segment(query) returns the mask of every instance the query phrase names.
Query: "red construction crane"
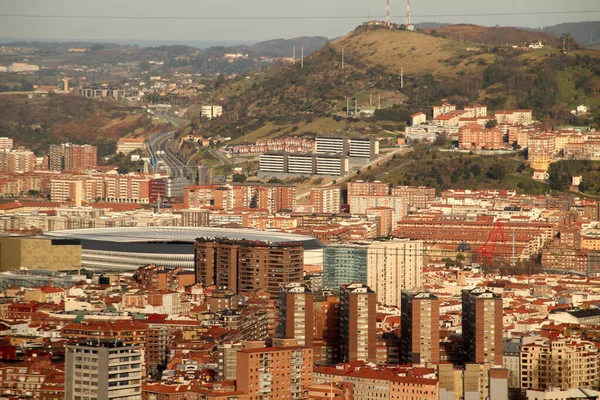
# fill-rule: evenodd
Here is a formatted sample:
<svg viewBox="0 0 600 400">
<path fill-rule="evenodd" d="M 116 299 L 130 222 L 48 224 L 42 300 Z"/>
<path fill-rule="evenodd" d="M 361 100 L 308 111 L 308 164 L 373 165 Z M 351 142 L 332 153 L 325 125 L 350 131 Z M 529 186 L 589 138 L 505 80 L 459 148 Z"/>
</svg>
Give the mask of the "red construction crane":
<svg viewBox="0 0 600 400">
<path fill-rule="evenodd" d="M 505 243 L 504 226 L 502 222 L 498 220 L 494 224 L 488 236 L 487 240 L 484 245 L 480 247 L 477 251 L 478 255 L 478 260 L 482 261 L 487 265 L 491 265 L 493 261 L 496 254 L 496 247 L 499 242 Z"/>
</svg>

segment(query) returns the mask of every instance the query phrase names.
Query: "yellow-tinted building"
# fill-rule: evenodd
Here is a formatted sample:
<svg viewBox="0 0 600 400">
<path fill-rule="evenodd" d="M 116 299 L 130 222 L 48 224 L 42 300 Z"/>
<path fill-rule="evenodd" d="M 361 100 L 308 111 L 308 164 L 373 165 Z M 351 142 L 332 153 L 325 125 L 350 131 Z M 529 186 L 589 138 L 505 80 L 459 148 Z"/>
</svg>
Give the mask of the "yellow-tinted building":
<svg viewBox="0 0 600 400">
<path fill-rule="evenodd" d="M 6 271 L 17 270 L 24 268 L 31 270 L 67 270 L 81 267 L 81 254 L 82 250 L 81 245 L 71 241 L 45 239 L 26 237 L 4 237 L 0 239 L 0 271 Z"/>
<path fill-rule="evenodd" d="M 600 251 L 600 236 L 582 236 L 581 239 L 581 249 L 590 250 L 595 250 Z"/>
</svg>

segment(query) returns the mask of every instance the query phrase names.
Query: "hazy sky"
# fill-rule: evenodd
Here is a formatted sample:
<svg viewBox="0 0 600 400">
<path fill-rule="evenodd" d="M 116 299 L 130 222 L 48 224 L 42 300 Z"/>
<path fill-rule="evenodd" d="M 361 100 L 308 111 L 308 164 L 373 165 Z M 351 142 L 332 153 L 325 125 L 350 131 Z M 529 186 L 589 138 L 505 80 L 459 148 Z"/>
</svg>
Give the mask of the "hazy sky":
<svg viewBox="0 0 600 400">
<path fill-rule="evenodd" d="M 128 40 L 134 41 L 155 40 L 175 41 L 222 40 L 262 40 L 282 37 L 287 38 L 306 35 L 320 35 L 332 38 L 346 33 L 365 20 L 369 12 L 381 18 L 385 13 L 385 0 L 151 0 L 0 0 L 0 38 L 82 39 L 91 40 Z M 600 20 L 600 0 L 505 0 L 501 1 L 481 0 L 412 0 L 413 23 L 428 21 L 456 23 L 460 22 L 484 25 L 500 25 L 538 27 L 565 22 Z M 391 0 L 392 19 L 397 22 L 404 21 L 405 0 Z M 296 16 L 357 17 L 361 18 L 287 19 L 279 20 L 254 18 L 279 16 L 292 17 Z M 141 19 L 141 17 L 243 17 L 247 19 Z M 136 17 L 136 19 L 124 18 L 71 19 L 67 16 L 103 16 Z M 555 12 L 551 14 L 502 16 L 492 14 L 517 13 Z M 36 14 L 40 18 L 6 16 L 8 14 Z M 448 17 L 456 14 L 486 14 L 479 16 Z M 565 12 L 598 10 L 598 12 L 565 13 Z M 66 18 L 47 18 L 48 15 Z"/>
</svg>

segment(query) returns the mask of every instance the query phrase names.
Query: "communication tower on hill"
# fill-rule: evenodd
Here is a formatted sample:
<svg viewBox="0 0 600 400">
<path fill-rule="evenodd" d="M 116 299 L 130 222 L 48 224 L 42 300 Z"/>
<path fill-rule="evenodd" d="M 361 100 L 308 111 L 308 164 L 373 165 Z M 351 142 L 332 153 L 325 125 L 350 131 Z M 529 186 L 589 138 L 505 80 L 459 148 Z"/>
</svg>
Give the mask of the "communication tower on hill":
<svg viewBox="0 0 600 400">
<path fill-rule="evenodd" d="M 386 26 L 390 26 L 391 25 L 390 12 L 390 0 L 387 0 L 386 5 Z"/>
<path fill-rule="evenodd" d="M 406 13 L 406 26 L 412 25 L 411 24 L 410 7 L 410 0 L 407 0 Z"/>
</svg>

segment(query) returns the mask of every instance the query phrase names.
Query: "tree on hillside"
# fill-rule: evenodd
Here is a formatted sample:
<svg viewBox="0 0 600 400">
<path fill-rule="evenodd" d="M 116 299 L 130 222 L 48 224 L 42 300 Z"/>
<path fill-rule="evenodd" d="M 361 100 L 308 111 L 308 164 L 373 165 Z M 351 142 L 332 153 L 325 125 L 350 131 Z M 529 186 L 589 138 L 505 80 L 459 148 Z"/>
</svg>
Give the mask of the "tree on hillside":
<svg viewBox="0 0 600 400">
<path fill-rule="evenodd" d="M 149 62 L 147 61 L 142 61 L 138 64 L 140 69 L 144 71 L 148 71 L 150 68 L 151 67 Z"/>
<path fill-rule="evenodd" d="M 570 33 L 563 33 L 560 37 L 562 51 L 570 51 L 578 49 L 578 46 L 574 39 Z"/>
<path fill-rule="evenodd" d="M 486 174 L 486 176 L 492 179 L 500 181 L 506 176 L 506 169 L 505 165 L 500 163 L 497 163 L 491 166 L 490 166 Z"/>
</svg>

